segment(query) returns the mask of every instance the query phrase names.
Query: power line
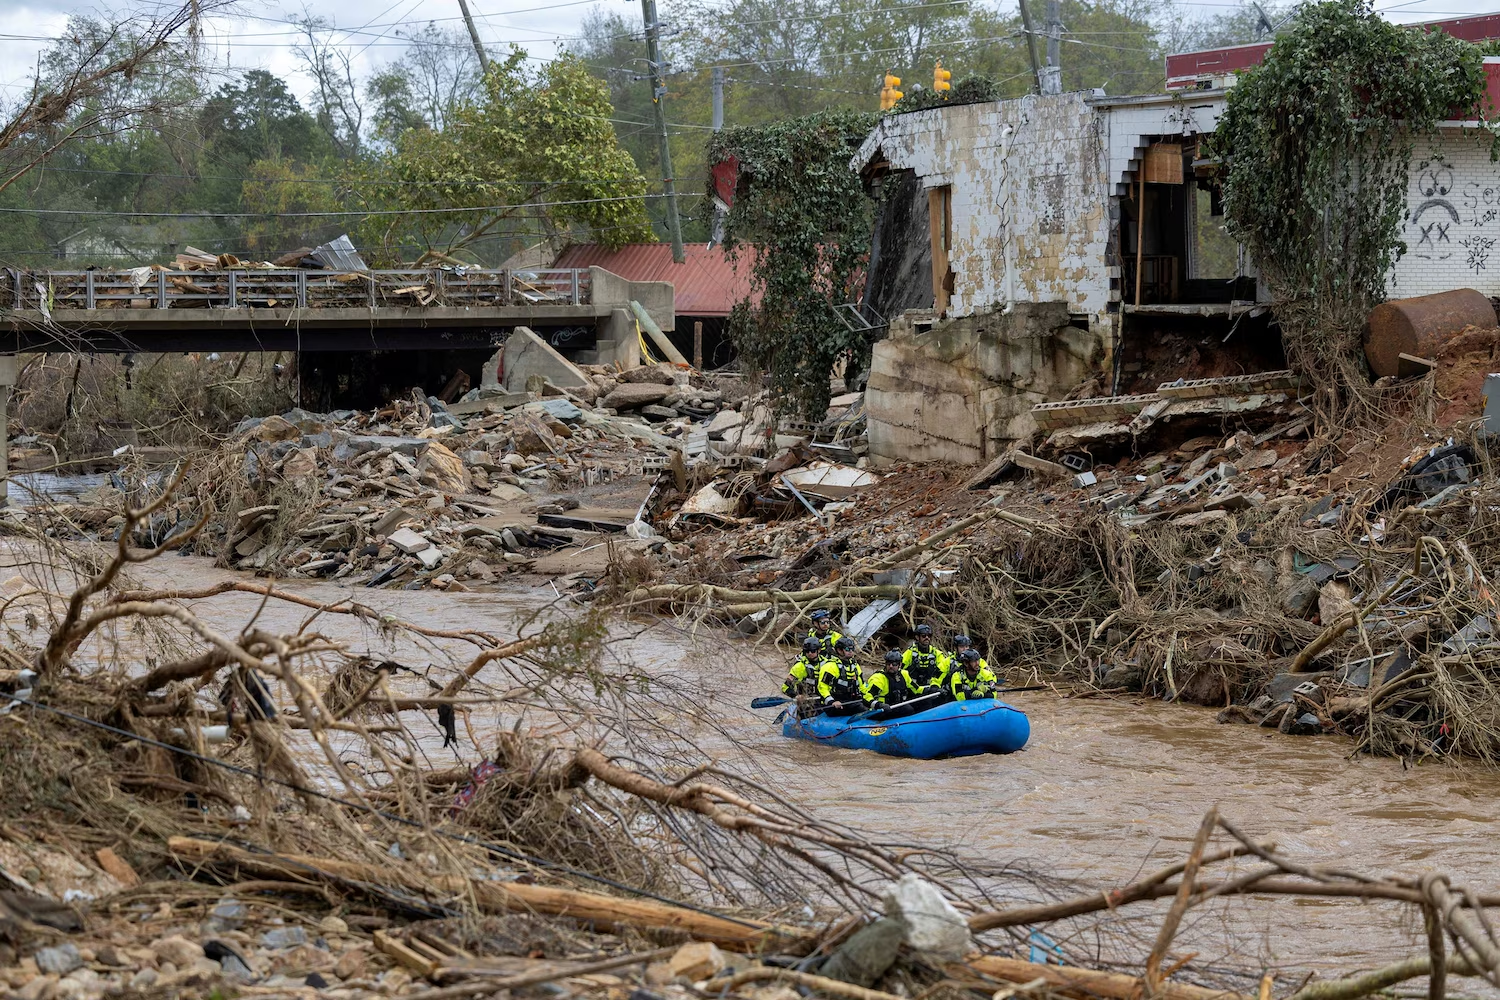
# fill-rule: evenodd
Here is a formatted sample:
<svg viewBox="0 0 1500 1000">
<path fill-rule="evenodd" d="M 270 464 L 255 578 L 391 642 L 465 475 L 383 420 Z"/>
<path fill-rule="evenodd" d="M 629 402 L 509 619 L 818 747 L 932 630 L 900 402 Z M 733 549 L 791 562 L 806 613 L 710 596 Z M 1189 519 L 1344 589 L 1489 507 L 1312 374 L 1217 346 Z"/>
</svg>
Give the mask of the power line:
<svg viewBox="0 0 1500 1000">
<path fill-rule="evenodd" d="M 238 212 L 183 213 L 25 208 L 0 208 L 0 213 L 15 214 L 191 220 L 287 218 L 322 218 L 402 216 L 493 212 L 518 209 L 562 207 L 650 199 L 665 198 L 664 194 L 644 194 L 637 196 L 628 196 L 491 206 L 460 206 L 426 209 L 310 212 Z M 686 197 L 701 196 L 702 192 L 692 192 L 682 195 Z"/>
<path fill-rule="evenodd" d="M 357 178 L 262 178 L 239 175 L 209 175 L 169 174 L 147 171 L 105 170 L 45 165 L 37 168 L 40 173 L 45 171 L 113 176 L 145 177 L 199 181 L 249 181 L 281 184 L 288 183 L 327 184 L 356 184 L 360 186 L 475 186 L 500 183 L 507 184 L 532 184 L 545 185 L 565 183 L 631 183 L 616 177 L 549 179 L 503 179 L 499 181 L 411 181 Z M 647 124 L 639 122 L 628 122 L 632 124 Z"/>
</svg>

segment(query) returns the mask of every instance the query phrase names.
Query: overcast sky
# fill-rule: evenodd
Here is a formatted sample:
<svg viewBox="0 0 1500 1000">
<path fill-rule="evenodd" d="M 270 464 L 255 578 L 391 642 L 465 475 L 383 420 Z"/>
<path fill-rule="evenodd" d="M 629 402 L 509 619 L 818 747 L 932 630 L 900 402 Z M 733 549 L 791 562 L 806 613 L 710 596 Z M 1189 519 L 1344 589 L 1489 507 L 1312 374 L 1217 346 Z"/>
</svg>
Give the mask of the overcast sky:
<svg viewBox="0 0 1500 1000">
<path fill-rule="evenodd" d="M 240 0 L 235 18 L 209 18 L 205 35 L 205 58 L 218 67 L 263 68 L 285 77 L 303 95 L 307 89 L 291 47 L 299 30 L 287 21 L 305 11 L 326 19 L 340 29 L 332 34 L 334 42 L 355 54 L 358 68 L 365 72 L 399 58 L 404 45 L 394 34 L 401 29 L 415 31 L 431 20 L 442 28 L 463 27 L 457 0 L 291 0 L 283 2 Z M 501 52 L 515 42 L 535 56 L 548 58 L 577 35 L 586 12 L 597 6 L 639 20 L 639 0 L 470 0 L 480 34 L 490 52 Z M 33 72 L 39 51 L 63 30 L 70 15 L 122 10 L 123 4 L 103 9 L 97 0 L 0 0 L 5 16 L 0 23 L 0 84 L 7 104 L 21 96 Z M 132 5 L 147 9 L 169 0 L 134 0 Z"/>
<path fill-rule="evenodd" d="M 457 0 L 295 0 L 288 2 L 241 0 L 236 18 L 212 18 L 207 25 L 206 52 L 216 66 L 236 69 L 263 68 L 284 76 L 299 94 L 306 95 L 308 83 L 300 74 L 291 46 L 298 30 L 287 20 L 306 11 L 325 18 L 338 28 L 332 39 L 355 54 L 358 69 L 364 73 L 400 57 L 403 45 L 393 34 L 400 28 L 416 30 L 430 20 L 442 27 L 462 26 Z M 629 19 L 639 18 L 639 4 L 630 0 L 470 0 L 482 38 L 490 50 L 499 52 L 515 42 L 537 57 L 549 57 L 578 34 L 585 14 L 594 7 L 616 10 Z M 40 50 L 62 31 L 70 14 L 99 11 L 98 0 L 0 0 L 6 18 L 0 24 L 0 87 L 6 104 L 23 95 Z M 1405 22 L 1500 11 L 1500 0 L 1382 0 L 1376 5 L 1393 20 Z M 1184 0 L 1184 7 L 1210 13 L 1232 4 L 1235 0 Z M 145 8 L 169 0 L 135 0 Z M 875 6 L 886 0 L 869 0 Z"/>
</svg>

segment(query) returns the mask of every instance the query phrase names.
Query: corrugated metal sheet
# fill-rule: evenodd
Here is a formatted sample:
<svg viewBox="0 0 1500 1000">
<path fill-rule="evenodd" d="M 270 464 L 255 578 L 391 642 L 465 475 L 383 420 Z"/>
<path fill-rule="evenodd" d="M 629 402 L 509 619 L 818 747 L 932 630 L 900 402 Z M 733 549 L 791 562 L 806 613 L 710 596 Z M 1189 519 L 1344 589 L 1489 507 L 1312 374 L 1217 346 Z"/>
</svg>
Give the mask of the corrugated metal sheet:
<svg viewBox="0 0 1500 1000">
<path fill-rule="evenodd" d="M 701 243 L 685 245 L 685 261 L 681 264 L 674 263 L 670 244 L 652 244 L 629 244 L 617 250 L 610 250 L 596 244 L 573 245 L 564 250 L 552 265 L 557 268 L 582 268 L 598 266 L 631 281 L 669 281 L 675 288 L 675 310 L 678 316 L 724 317 L 728 315 L 734 304 L 751 295 L 750 269 L 754 256 L 747 251 L 732 265 L 721 248 Z"/>
</svg>

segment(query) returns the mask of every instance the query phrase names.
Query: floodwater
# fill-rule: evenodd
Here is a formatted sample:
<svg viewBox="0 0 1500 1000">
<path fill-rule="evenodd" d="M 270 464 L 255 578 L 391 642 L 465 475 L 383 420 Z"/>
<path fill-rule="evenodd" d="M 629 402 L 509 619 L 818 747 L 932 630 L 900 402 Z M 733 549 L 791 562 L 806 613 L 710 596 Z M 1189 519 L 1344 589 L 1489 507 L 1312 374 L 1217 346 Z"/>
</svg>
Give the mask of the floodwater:
<svg viewBox="0 0 1500 1000">
<path fill-rule="evenodd" d="M 725 765 L 751 774 L 822 815 L 883 838 L 955 847 L 962 852 L 1072 880 L 1094 889 L 1116 887 L 1183 857 L 1205 811 L 1213 805 L 1253 836 L 1274 840 L 1282 852 L 1305 862 L 1330 862 L 1375 874 L 1415 875 L 1434 869 L 1483 891 L 1500 888 L 1493 840 L 1500 803 L 1500 775 L 1455 766 L 1427 764 L 1409 769 L 1390 759 L 1349 758 L 1350 743 L 1337 737 L 1288 737 L 1245 726 L 1216 724 L 1211 710 L 1126 700 L 1068 699 L 1043 691 L 1012 696 L 1032 719 L 1032 741 L 1022 753 L 947 761 L 906 761 L 783 739 L 769 722 L 774 713 L 748 710 L 751 696 L 776 692 L 784 661 L 780 652 L 711 631 L 691 637 L 670 624 L 620 621 L 608 649 L 614 670 L 630 667 L 692 687 L 714 705 L 721 729 L 682 721 L 682 732 Z M 1418 920 L 1395 904 L 1264 897 L 1234 899 L 1196 911 L 1173 954 L 1199 951 L 1198 964 L 1276 971 L 1281 994 L 1308 972 L 1349 971 L 1420 953 Z M 327 602 L 350 598 L 434 628 L 476 628 L 505 635 L 557 597 L 551 585 L 514 584 L 504 593 L 399 592 L 345 588 L 329 582 L 298 582 L 288 588 Z M 458 646 L 393 640 L 348 616 L 323 615 L 315 627 L 355 649 L 419 664 L 466 658 Z M 204 586 L 225 576 L 201 559 L 170 556 L 131 571 L 152 586 Z M 262 601 L 253 595 L 232 594 L 194 603 L 198 613 L 220 628 L 235 631 L 257 613 Z M 258 627 L 295 632 L 309 612 L 273 603 L 260 612 Z M 503 708 L 472 718 L 478 738 L 516 721 Z M 1141 962 L 1166 903 L 1142 905 Z M 475 763 L 478 752 L 465 741 L 464 760 Z"/>
</svg>

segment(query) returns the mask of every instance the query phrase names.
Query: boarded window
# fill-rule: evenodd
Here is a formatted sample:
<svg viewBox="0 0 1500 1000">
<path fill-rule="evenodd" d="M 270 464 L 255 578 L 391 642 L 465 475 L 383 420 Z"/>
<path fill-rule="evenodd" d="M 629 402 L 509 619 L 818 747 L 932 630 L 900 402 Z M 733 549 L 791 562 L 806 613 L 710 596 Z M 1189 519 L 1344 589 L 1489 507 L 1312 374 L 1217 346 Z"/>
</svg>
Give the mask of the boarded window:
<svg viewBox="0 0 1500 1000">
<path fill-rule="evenodd" d="M 934 298 L 934 309 L 940 314 L 945 314 L 954 286 L 954 278 L 950 263 L 950 256 L 952 236 L 952 208 L 951 185 L 928 189 L 929 220 Z"/>
<path fill-rule="evenodd" d="M 1184 182 L 1183 156 L 1183 146 L 1178 143 L 1156 143 L 1147 148 L 1143 167 L 1144 180 L 1148 183 L 1180 185 Z"/>
</svg>

